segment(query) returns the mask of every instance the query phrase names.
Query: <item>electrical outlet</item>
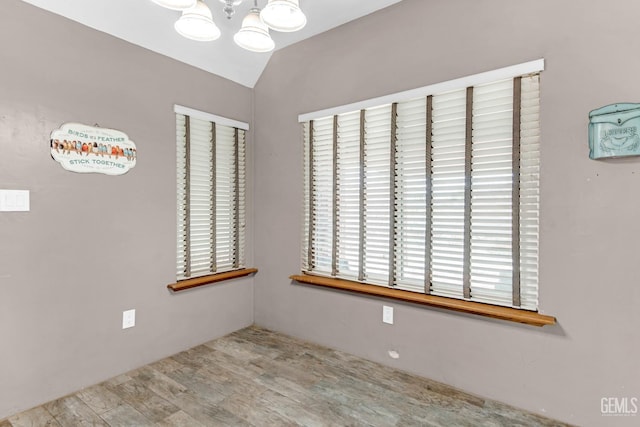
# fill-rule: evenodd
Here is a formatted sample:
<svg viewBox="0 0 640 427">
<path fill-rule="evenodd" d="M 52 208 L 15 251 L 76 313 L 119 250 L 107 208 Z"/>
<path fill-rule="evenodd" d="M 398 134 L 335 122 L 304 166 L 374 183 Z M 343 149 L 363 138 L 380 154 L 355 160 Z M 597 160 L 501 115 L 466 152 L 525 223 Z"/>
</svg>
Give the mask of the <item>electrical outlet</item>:
<svg viewBox="0 0 640 427">
<path fill-rule="evenodd" d="M 131 309 L 123 312 L 122 325 L 122 329 L 125 329 L 130 328 L 135 326 L 135 309 Z"/>
<path fill-rule="evenodd" d="M 388 324 L 392 324 L 394 323 L 393 314 L 393 307 L 389 306 L 383 306 L 383 322 Z"/>
</svg>

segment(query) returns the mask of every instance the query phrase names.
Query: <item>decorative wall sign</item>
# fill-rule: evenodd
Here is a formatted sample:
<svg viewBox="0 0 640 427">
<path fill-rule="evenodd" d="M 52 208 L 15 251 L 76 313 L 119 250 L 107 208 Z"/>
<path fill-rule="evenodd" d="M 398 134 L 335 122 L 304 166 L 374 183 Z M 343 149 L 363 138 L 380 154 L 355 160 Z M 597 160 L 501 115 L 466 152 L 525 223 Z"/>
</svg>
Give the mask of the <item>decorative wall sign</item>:
<svg viewBox="0 0 640 427">
<path fill-rule="evenodd" d="M 640 155 L 640 137 L 638 133 L 640 126 L 640 104 L 634 103 L 620 103 L 605 106 L 589 112 L 590 121 L 589 126 L 589 146 L 590 150 L 589 157 L 595 159 L 635 156 Z"/>
<path fill-rule="evenodd" d="M 75 123 L 66 123 L 51 133 L 50 148 L 53 159 L 60 163 L 65 170 L 82 173 L 100 173 L 110 175 L 121 175 L 125 173 L 136 165 L 137 151 L 134 142 L 130 140 L 126 134 L 120 131 Z"/>
</svg>

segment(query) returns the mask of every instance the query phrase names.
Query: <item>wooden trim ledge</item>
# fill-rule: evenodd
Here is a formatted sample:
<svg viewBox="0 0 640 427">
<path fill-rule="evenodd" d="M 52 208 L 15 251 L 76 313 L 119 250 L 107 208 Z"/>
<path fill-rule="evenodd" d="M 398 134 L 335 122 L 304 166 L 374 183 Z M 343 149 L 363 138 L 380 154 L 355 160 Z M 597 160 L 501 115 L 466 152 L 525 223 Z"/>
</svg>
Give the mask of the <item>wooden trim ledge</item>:
<svg viewBox="0 0 640 427">
<path fill-rule="evenodd" d="M 175 292 L 211 284 L 236 278 L 247 276 L 258 272 L 258 269 L 254 268 L 246 268 L 216 274 L 178 281 L 178 282 L 167 285 L 167 288 Z"/>
<path fill-rule="evenodd" d="M 363 294 L 382 297 L 462 312 L 541 327 L 547 325 L 551 325 L 556 323 L 555 317 L 541 314 L 536 312 L 469 301 L 411 292 L 385 287 L 366 284 L 352 281 L 306 274 L 289 276 L 294 282 L 325 287 Z"/>
</svg>

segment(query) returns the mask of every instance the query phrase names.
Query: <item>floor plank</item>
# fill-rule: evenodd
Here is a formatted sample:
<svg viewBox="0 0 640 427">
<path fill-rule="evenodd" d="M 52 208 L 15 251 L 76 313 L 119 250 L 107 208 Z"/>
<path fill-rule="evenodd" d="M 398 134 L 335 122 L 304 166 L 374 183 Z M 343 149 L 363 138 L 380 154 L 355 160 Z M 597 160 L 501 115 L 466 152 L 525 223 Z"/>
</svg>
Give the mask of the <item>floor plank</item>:
<svg viewBox="0 0 640 427">
<path fill-rule="evenodd" d="M 97 414 L 100 415 L 117 407 L 118 406 L 123 404 L 123 400 L 117 395 L 109 390 L 103 385 L 99 385 L 93 386 L 82 390 L 76 394 L 79 398 Z"/>
<path fill-rule="evenodd" d="M 107 422 L 110 427 L 128 427 L 133 426 L 140 427 L 153 425 L 148 417 L 147 417 L 129 405 L 127 404 L 122 404 L 101 414 L 101 418 Z"/>
<path fill-rule="evenodd" d="M 54 417 L 61 427 L 98 426 L 107 426 L 107 424 L 78 397 L 74 395 L 71 395 L 51 402 L 44 405 L 44 408 Z"/>
<path fill-rule="evenodd" d="M 48 411 L 42 407 L 37 407 L 35 408 L 16 415 L 10 418 L 7 422 L 7 426 L 20 427 L 59 427 L 60 425 Z M 5 427 L 1 422 L 0 427 Z"/>
<path fill-rule="evenodd" d="M 155 427 L 206 427 L 205 425 L 200 423 L 195 419 L 183 411 L 178 411 L 160 422 L 155 424 Z"/>
<path fill-rule="evenodd" d="M 0 421 L 0 427 L 130 426 L 181 427 L 220 426 L 261 427 L 266 425 L 289 426 L 410 426 L 433 427 L 463 426 L 476 427 L 526 426 L 559 427 L 565 424 L 457 390 L 448 386 L 341 352 L 257 327 L 249 327 L 85 389 L 71 395 Z"/>
<path fill-rule="evenodd" d="M 116 386 L 109 390 L 121 397 L 123 401 L 145 416 L 151 424 L 162 420 L 179 411 L 179 407 L 162 398 L 147 387 L 144 381 L 132 378 L 132 379 Z"/>
<path fill-rule="evenodd" d="M 188 391 L 188 388 L 170 378 L 161 372 L 157 371 L 149 366 L 138 369 L 132 376 L 133 378 L 142 383 L 153 392 L 166 400 L 171 402 L 173 398 L 182 393 Z"/>
</svg>

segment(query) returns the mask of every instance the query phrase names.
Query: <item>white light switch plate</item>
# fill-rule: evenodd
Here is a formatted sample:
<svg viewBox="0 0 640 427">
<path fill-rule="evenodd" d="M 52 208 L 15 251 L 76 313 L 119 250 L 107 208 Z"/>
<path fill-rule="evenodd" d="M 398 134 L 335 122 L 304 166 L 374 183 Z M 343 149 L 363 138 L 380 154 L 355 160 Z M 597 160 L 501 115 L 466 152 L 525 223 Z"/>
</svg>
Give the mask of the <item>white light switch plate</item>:
<svg viewBox="0 0 640 427">
<path fill-rule="evenodd" d="M 125 329 L 130 328 L 135 326 L 135 309 L 131 309 L 123 312 L 122 327 L 122 329 Z"/>
<path fill-rule="evenodd" d="M 12 190 L 0 189 L 0 211 L 4 212 L 8 212 L 12 211 L 17 212 L 24 212 L 30 210 L 30 205 L 29 190 Z"/>
<path fill-rule="evenodd" d="M 389 324 L 393 324 L 394 320 L 393 319 L 393 307 L 389 306 L 383 306 L 383 322 Z"/>
</svg>

